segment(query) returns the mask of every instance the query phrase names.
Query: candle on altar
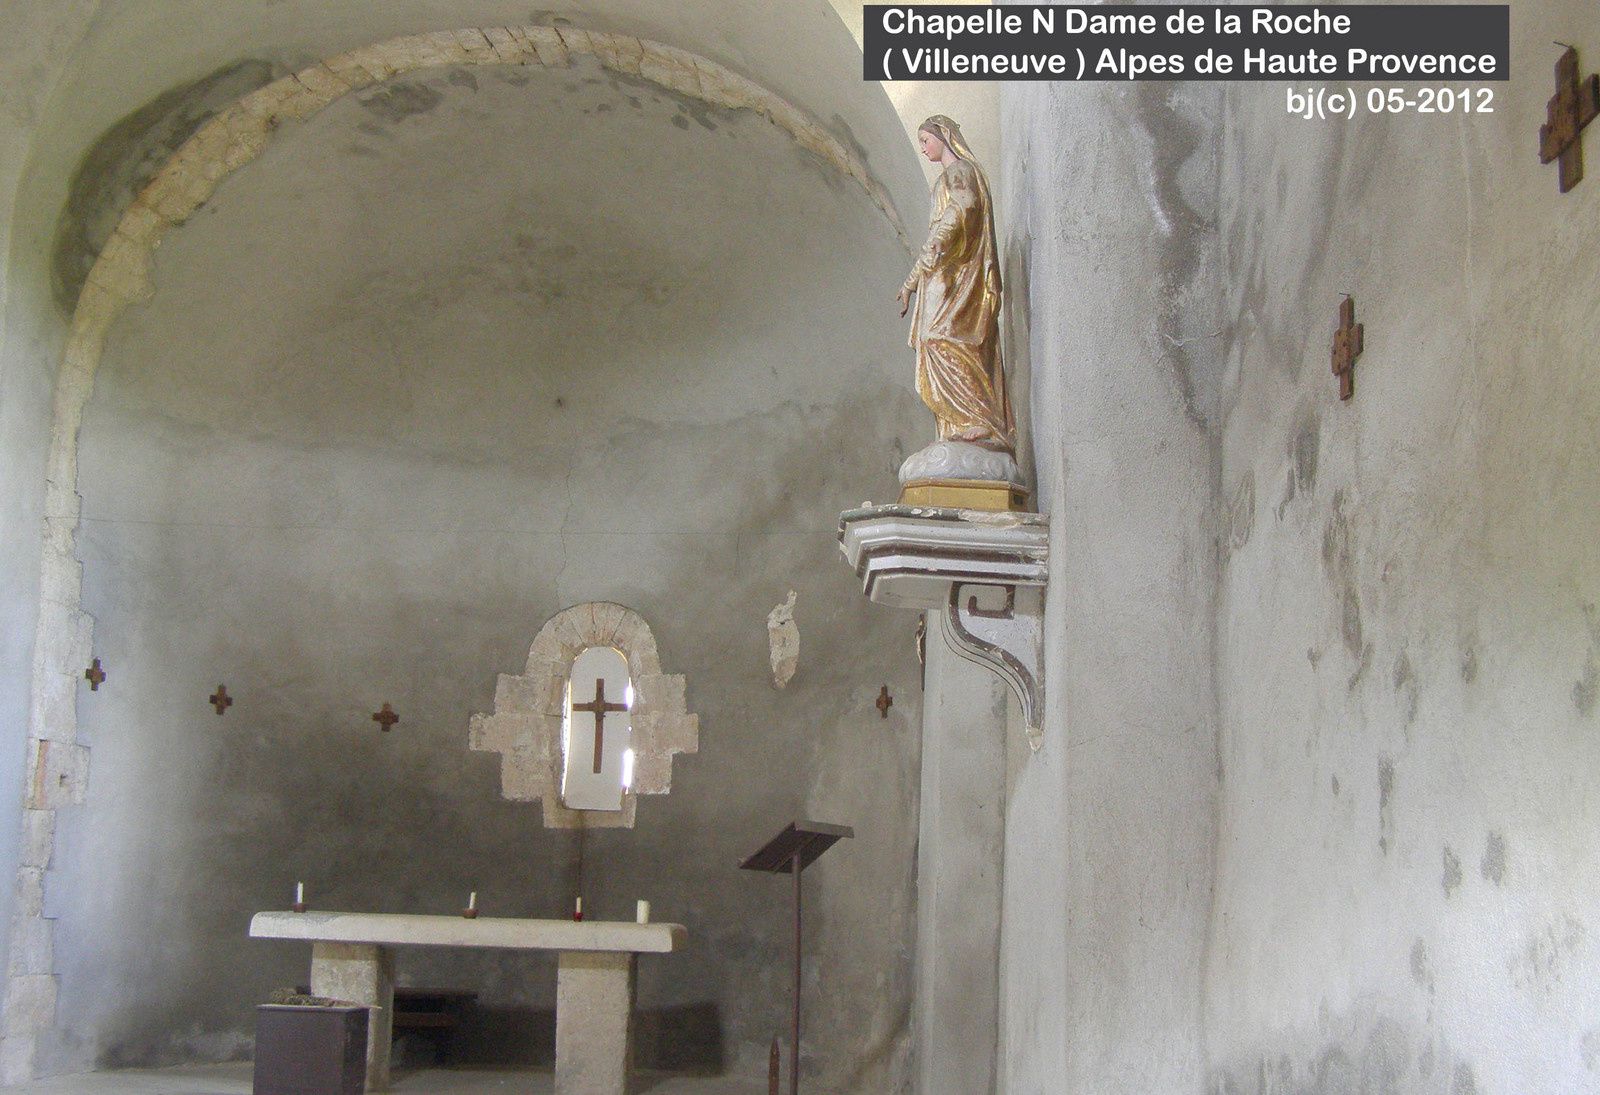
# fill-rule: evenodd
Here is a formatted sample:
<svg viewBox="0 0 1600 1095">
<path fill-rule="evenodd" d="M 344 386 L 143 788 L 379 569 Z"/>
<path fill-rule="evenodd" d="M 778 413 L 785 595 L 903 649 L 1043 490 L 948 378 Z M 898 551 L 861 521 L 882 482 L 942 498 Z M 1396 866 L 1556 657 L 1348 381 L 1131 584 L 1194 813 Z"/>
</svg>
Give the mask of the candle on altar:
<svg viewBox="0 0 1600 1095">
<path fill-rule="evenodd" d="M 582 899 L 581 896 L 576 898 L 573 916 L 573 921 L 583 921 L 583 916 Z"/>
<path fill-rule="evenodd" d="M 295 900 L 297 904 L 304 903 L 304 886 L 303 882 L 296 882 L 296 895 Z"/>
<path fill-rule="evenodd" d="M 638 900 L 636 907 L 636 917 L 637 923 L 644 924 L 649 922 L 650 916 L 650 903 L 646 900 Z"/>
<path fill-rule="evenodd" d="M 468 909 L 472 910 L 476 910 L 476 903 L 477 893 L 476 891 L 472 891 L 469 896 Z"/>
</svg>

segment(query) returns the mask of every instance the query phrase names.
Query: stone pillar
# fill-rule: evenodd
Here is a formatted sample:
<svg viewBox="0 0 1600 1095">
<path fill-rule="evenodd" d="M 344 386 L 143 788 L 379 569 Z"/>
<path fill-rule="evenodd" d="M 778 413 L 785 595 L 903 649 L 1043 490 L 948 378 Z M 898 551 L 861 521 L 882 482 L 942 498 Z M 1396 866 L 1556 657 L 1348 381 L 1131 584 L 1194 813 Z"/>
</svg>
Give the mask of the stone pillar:
<svg viewBox="0 0 1600 1095">
<path fill-rule="evenodd" d="M 627 1095 L 632 1059 L 631 1025 L 636 983 L 636 955 L 623 952 L 560 952 L 558 966 L 555 1095 Z"/>
<path fill-rule="evenodd" d="M 927 625 L 918 862 L 914 1021 L 916 1089 L 926 1095 L 987 1095 L 995 1090 L 998 1029 L 998 971 L 1000 934 L 1007 695 L 1005 683 L 991 670 L 963 658 L 944 641 L 938 612 L 929 612 Z"/>
<path fill-rule="evenodd" d="M 369 1005 L 366 1091 L 383 1091 L 389 1088 L 393 1013 L 394 966 L 392 950 L 378 945 L 317 942 L 312 946 L 311 989 L 313 994 Z"/>
</svg>

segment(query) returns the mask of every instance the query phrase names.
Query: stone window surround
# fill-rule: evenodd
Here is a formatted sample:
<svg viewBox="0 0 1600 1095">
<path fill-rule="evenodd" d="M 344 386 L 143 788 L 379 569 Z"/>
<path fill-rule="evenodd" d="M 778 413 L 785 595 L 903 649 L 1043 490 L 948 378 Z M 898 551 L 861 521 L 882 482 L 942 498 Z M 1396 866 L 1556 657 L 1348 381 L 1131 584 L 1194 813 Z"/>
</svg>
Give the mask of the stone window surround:
<svg viewBox="0 0 1600 1095">
<path fill-rule="evenodd" d="M 511 801 L 542 801 L 544 825 L 549 828 L 633 828 L 639 794 L 664 794 L 670 791 L 673 755 L 698 751 L 698 716 L 686 711 L 686 678 L 662 673 L 656 642 L 646 621 L 635 611 L 613 602 L 588 602 L 563 610 L 545 623 L 534 640 L 522 675 L 501 674 L 497 680 L 494 713 L 473 715 L 469 725 L 469 743 L 472 750 L 501 753 L 502 796 Z M 627 660 L 635 695 L 631 714 L 634 763 L 632 787 L 624 792 L 621 811 L 574 810 L 564 806 L 560 795 L 563 758 L 561 746 L 567 684 L 574 661 L 587 647 L 608 646 L 620 651 Z"/>
</svg>

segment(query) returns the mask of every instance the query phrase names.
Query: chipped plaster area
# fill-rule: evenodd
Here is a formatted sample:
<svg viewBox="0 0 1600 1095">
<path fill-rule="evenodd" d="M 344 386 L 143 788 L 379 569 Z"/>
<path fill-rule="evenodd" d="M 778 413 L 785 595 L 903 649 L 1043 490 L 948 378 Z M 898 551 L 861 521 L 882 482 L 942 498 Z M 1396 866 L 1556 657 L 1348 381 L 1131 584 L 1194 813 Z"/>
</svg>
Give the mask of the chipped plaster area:
<svg viewBox="0 0 1600 1095">
<path fill-rule="evenodd" d="M 568 829 L 634 827 L 639 794 L 666 794 L 671 790 L 672 757 L 699 751 L 699 717 L 686 711 L 686 678 L 662 673 L 656 643 L 648 624 L 639 614 L 618 604 L 598 602 L 572 606 L 548 620 L 532 643 L 523 675 L 498 676 L 493 714 L 474 714 L 469 725 L 469 743 L 472 750 L 501 753 L 501 795 L 514 802 L 542 801 L 544 826 Z M 562 736 L 566 685 L 574 660 L 590 646 L 612 646 L 626 656 L 636 696 L 631 711 L 635 757 L 634 782 L 620 812 L 571 810 L 561 802 Z"/>
<path fill-rule="evenodd" d="M 774 687 L 784 689 L 793 677 L 798 667 L 800 651 L 800 634 L 794 616 L 797 593 L 791 589 L 786 600 L 772 609 L 767 618 L 767 625 L 769 648 L 769 660 Z"/>
<path fill-rule="evenodd" d="M 903 241 L 905 236 L 888 195 L 861 157 L 792 105 L 754 82 L 693 53 L 635 37 L 552 26 L 512 26 L 437 32 L 395 38 L 329 58 L 262 86 L 217 112 L 190 136 L 127 207 L 83 281 L 60 362 L 47 460 L 40 600 L 33 663 L 27 779 L 30 810 L 49 815 L 60 804 L 81 802 L 88 768 L 88 751 L 77 739 L 76 693 L 91 647 L 92 621 L 81 612 L 82 576 L 79 555 L 78 434 L 109 331 L 128 306 L 151 299 L 151 257 L 168 231 L 195 215 L 225 178 L 262 154 L 277 129 L 302 121 L 350 92 L 385 83 L 412 71 L 451 65 L 567 67 L 575 57 L 590 57 L 605 69 L 720 108 L 752 112 L 785 132 L 808 157 L 863 189 Z M 0 1079 L 20 1079 L 33 1073 L 36 1038 L 53 1010 L 54 991 L 43 982 L 14 978 L 0 1036 Z M 19 907 L 12 934 L 48 935 L 50 925 Z M 18 891 L 32 883 L 25 863 Z"/>
</svg>

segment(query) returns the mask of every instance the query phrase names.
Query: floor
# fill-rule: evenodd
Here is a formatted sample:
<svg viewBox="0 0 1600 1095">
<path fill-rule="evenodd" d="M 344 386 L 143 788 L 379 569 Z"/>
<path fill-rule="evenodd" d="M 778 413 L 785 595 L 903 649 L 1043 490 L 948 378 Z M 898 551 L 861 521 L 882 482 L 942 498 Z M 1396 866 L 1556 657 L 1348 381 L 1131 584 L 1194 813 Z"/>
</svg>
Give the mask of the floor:
<svg viewBox="0 0 1600 1095">
<path fill-rule="evenodd" d="M 252 1075 L 249 1063 L 141 1071 L 106 1072 L 56 1078 L 3 1089 L 10 1095 L 250 1095 Z M 550 1073 L 464 1070 L 424 1070 L 396 1074 L 392 1090 L 399 1095 L 552 1095 L 554 1079 Z M 639 1075 L 638 1095 L 765 1095 L 767 1084 L 743 1079 Z"/>
</svg>

